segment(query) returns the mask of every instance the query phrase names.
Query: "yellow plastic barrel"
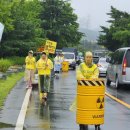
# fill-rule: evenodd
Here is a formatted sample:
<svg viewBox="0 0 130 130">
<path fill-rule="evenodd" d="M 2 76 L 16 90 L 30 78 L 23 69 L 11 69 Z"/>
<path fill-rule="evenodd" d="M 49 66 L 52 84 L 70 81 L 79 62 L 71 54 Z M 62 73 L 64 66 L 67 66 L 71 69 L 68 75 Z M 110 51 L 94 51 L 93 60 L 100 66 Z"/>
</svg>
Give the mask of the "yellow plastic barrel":
<svg viewBox="0 0 130 130">
<path fill-rule="evenodd" d="M 78 124 L 95 125 L 99 125 L 104 124 L 104 103 L 105 89 L 104 80 L 100 79 L 96 79 L 98 80 L 78 80 L 77 83 L 77 108 L 76 119 Z"/>
<path fill-rule="evenodd" d="M 64 72 L 68 72 L 69 70 L 69 62 L 65 61 L 63 61 L 62 64 L 62 71 Z"/>
</svg>

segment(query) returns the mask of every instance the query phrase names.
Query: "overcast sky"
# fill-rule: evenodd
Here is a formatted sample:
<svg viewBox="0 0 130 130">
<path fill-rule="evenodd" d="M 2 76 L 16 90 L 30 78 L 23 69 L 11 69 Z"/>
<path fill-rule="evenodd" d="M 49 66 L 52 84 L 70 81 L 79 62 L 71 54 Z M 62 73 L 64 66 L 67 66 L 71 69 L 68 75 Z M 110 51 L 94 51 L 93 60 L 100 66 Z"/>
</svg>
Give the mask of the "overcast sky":
<svg viewBox="0 0 130 130">
<path fill-rule="evenodd" d="M 129 12 L 130 14 L 130 0 L 71 0 L 72 6 L 75 9 L 75 13 L 78 14 L 79 20 L 78 20 L 83 27 L 85 27 L 85 26 L 90 29 L 99 29 L 100 25 L 107 25 L 106 21 L 110 18 L 105 14 L 109 12 L 110 12 L 110 7 L 111 5 L 115 7 L 120 10 Z"/>
</svg>

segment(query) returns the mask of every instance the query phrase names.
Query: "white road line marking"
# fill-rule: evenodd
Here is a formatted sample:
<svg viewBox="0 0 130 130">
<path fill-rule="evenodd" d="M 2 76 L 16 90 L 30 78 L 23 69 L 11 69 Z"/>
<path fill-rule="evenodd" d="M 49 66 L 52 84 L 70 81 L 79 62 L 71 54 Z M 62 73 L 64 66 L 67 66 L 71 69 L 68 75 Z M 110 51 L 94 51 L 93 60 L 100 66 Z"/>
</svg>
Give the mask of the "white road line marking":
<svg viewBox="0 0 130 130">
<path fill-rule="evenodd" d="M 17 120 L 15 130 L 23 130 L 24 123 L 27 110 L 29 102 L 30 97 L 32 90 L 32 88 L 29 88 L 26 93 L 22 106 Z"/>
</svg>

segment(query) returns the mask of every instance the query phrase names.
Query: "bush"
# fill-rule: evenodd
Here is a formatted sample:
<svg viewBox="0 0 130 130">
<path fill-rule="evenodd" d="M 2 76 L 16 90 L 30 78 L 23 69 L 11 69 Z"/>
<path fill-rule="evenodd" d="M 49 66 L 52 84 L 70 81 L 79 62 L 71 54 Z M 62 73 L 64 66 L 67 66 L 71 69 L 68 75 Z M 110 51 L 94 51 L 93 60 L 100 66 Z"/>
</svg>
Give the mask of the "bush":
<svg viewBox="0 0 130 130">
<path fill-rule="evenodd" d="M 24 65 L 25 63 L 25 57 L 21 57 L 13 56 L 15 57 L 11 57 L 7 58 L 14 64 L 12 65 Z"/>
<path fill-rule="evenodd" d="M 6 59 L 0 59 L 0 72 L 6 72 L 11 65 L 13 65 L 13 64 L 10 60 Z"/>
<path fill-rule="evenodd" d="M 11 57 L 4 59 L 0 59 L 0 72 L 6 72 L 10 66 L 17 65 L 21 65 L 25 64 L 25 58 L 23 57 Z"/>
</svg>

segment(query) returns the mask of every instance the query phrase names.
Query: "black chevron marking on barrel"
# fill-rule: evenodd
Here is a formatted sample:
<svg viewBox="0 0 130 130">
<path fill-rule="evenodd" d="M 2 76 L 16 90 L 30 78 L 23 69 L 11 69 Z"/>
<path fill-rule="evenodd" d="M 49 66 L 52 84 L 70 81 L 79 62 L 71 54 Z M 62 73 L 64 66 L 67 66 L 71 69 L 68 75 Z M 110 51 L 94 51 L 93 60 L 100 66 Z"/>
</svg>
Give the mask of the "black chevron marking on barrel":
<svg viewBox="0 0 130 130">
<path fill-rule="evenodd" d="M 93 86 L 95 86 L 95 84 L 91 81 L 88 82 Z"/>
<path fill-rule="evenodd" d="M 77 84 L 81 86 L 82 84 L 81 85 L 80 81 L 76 81 L 79 83 Z"/>
<path fill-rule="evenodd" d="M 101 85 L 102 84 L 98 81 L 95 81 L 100 87 Z"/>
<path fill-rule="evenodd" d="M 102 81 L 103 85 L 105 85 L 104 81 Z"/>
<path fill-rule="evenodd" d="M 86 86 L 88 86 L 87 82 L 84 80 L 82 80 L 83 84 Z"/>
</svg>

